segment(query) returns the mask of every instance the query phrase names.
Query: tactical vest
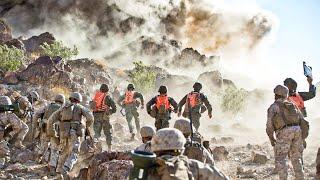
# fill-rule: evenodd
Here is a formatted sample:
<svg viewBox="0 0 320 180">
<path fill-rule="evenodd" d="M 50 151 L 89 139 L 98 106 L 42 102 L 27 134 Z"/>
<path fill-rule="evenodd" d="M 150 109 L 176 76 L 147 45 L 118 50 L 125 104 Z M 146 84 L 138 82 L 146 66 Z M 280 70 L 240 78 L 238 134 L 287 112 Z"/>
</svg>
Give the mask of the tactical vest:
<svg viewBox="0 0 320 180">
<path fill-rule="evenodd" d="M 51 115 L 61 107 L 62 106 L 56 103 L 51 103 L 48 107 L 48 108 L 45 112 L 43 118 L 43 119 L 48 120 Z"/>
<path fill-rule="evenodd" d="M 74 133 L 78 136 L 82 136 L 83 134 L 83 127 L 81 122 L 82 116 L 82 107 L 79 105 L 68 104 L 61 108 L 61 120 L 59 128 L 60 128 L 60 136 L 67 138 L 68 137 L 72 134 L 70 133 Z"/>
<path fill-rule="evenodd" d="M 125 99 L 123 100 L 123 104 L 128 105 L 128 104 L 132 104 L 134 101 L 134 96 L 135 92 L 133 91 L 126 91 L 125 95 Z"/>
<path fill-rule="evenodd" d="M 299 109 L 295 106 L 295 104 L 289 101 L 285 101 L 283 102 L 276 102 L 276 103 L 279 107 L 279 113 L 275 115 L 275 117 L 271 120 L 273 120 L 273 124 L 274 128 L 276 131 L 282 129 L 286 127 L 293 126 L 300 126 L 300 113 Z"/>
<path fill-rule="evenodd" d="M 158 97 L 157 95 L 156 101 L 156 105 L 155 105 L 157 109 L 159 114 L 163 114 L 167 113 L 170 109 L 170 104 L 169 99 L 167 95 L 159 95 Z"/>
<path fill-rule="evenodd" d="M 93 107 L 94 112 L 104 112 L 109 110 L 108 104 L 107 106 L 105 103 L 105 98 L 109 95 L 106 93 L 104 93 L 100 91 L 98 91 L 95 95 L 93 99 L 94 105 L 94 109 Z"/>
</svg>

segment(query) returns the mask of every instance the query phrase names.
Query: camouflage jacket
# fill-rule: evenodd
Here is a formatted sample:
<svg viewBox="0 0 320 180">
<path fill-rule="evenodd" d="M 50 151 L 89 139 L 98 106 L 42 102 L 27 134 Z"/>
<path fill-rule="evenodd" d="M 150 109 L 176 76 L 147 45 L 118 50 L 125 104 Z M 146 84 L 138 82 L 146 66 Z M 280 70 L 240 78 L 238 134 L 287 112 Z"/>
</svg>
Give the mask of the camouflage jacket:
<svg viewBox="0 0 320 180">
<path fill-rule="evenodd" d="M 10 113 L 6 112 L 4 113 L 0 113 L 0 126 L 5 127 L 12 126 L 13 131 L 12 131 L 9 133 L 12 138 L 15 134 L 19 133 L 22 128 L 24 128 L 24 124 L 14 113 Z"/>
<path fill-rule="evenodd" d="M 140 151 L 151 152 L 151 142 L 150 141 L 146 143 L 144 143 L 142 144 L 135 149 L 135 150 Z"/>
</svg>

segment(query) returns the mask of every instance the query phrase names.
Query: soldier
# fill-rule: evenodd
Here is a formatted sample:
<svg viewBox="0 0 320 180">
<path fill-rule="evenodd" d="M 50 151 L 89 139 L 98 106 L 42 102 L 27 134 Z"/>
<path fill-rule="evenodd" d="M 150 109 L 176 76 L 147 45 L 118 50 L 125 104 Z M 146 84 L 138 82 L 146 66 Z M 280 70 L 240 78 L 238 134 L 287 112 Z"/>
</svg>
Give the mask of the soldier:
<svg viewBox="0 0 320 180">
<path fill-rule="evenodd" d="M 129 130 L 131 134 L 131 140 L 133 140 L 135 136 L 134 128 L 132 122 L 133 117 L 135 120 L 136 131 L 139 132 L 140 132 L 140 125 L 139 114 L 137 110 L 137 106 L 138 108 L 140 104 L 138 100 L 137 100 L 139 97 L 141 104 L 141 109 L 145 108 L 144 107 L 144 99 L 142 94 L 138 92 L 134 91 L 135 88 L 133 84 L 129 84 L 127 87 L 127 90 L 124 95 L 120 96 L 120 97 L 118 100 L 118 104 L 125 109 L 125 113 L 127 122 L 128 122 Z"/>
<path fill-rule="evenodd" d="M 106 137 L 106 142 L 108 146 L 108 150 L 111 151 L 112 139 L 112 126 L 110 122 L 110 115 L 115 113 L 116 111 L 116 107 L 115 103 L 111 97 L 108 93 L 109 89 L 108 85 L 104 84 L 102 84 L 99 91 L 95 94 L 95 96 L 93 100 L 94 106 L 93 110 L 94 120 L 94 126 L 93 124 L 95 135 L 93 136 L 97 139 L 98 139 L 102 136 L 101 135 L 102 128 Z"/>
<path fill-rule="evenodd" d="M 69 98 L 70 102 L 68 102 L 50 116 L 49 122 L 55 122 L 59 124 L 59 130 L 56 129 L 55 126 L 51 127 L 51 132 L 54 131 L 55 135 L 59 134 L 60 146 L 60 151 L 61 153 L 58 162 L 57 169 L 56 171 L 64 175 L 71 171 L 73 167 L 77 161 L 79 151 L 80 143 L 80 139 L 83 135 L 83 131 L 84 131 L 91 136 L 90 127 L 93 122 L 93 115 L 90 110 L 80 105 L 82 98 L 81 94 L 77 92 L 71 93 Z M 84 123 L 82 120 L 82 115 L 87 119 Z"/>
<path fill-rule="evenodd" d="M 49 117 L 62 106 L 65 102 L 65 97 L 63 94 L 59 94 L 57 95 L 56 95 L 53 102 L 48 105 L 47 105 L 40 109 L 35 113 L 33 122 L 36 122 L 38 125 L 40 133 L 40 144 L 37 150 L 40 157 L 46 154 L 46 160 L 49 160 L 49 156 L 50 152 L 48 151 L 50 143 L 51 138 L 52 137 L 48 135 L 47 130 L 47 125 Z M 40 121 L 37 120 L 40 119 Z"/>
<path fill-rule="evenodd" d="M 11 141 L 15 141 L 14 144 L 15 147 L 22 149 L 25 147 L 22 143 L 28 131 L 28 126 L 15 115 L 15 114 L 8 111 L 9 112 L 0 112 L 0 130 L 1 128 L 0 137 L 0 141 L 3 141 L 4 138 L 7 142 Z M 8 106 L 13 104 L 12 103 L 9 97 L 5 96 L 0 96 L 0 105 Z M 4 136 L 4 132 L 7 127 L 11 126 L 13 130 L 7 134 L 5 138 Z"/>
<path fill-rule="evenodd" d="M 202 88 L 202 84 L 198 82 L 196 82 L 193 86 L 194 90 L 186 95 L 184 97 L 179 103 L 178 107 L 179 107 L 178 113 L 178 117 L 181 117 L 181 112 L 183 116 L 184 117 L 192 120 L 192 123 L 196 129 L 197 132 L 200 126 L 200 121 L 201 113 L 203 113 L 207 108 L 208 112 L 208 115 L 211 120 L 212 116 L 212 107 L 206 96 L 202 93 L 200 92 Z M 184 107 L 184 112 L 182 113 L 182 109 L 183 105 Z"/>
<path fill-rule="evenodd" d="M 305 117 L 307 117 L 307 112 L 305 107 L 304 102 L 313 98 L 316 96 L 316 87 L 312 84 L 313 80 L 312 77 L 308 76 L 307 80 L 309 84 L 309 92 L 296 92 L 297 88 L 297 83 L 294 79 L 290 78 L 285 79 L 284 84 L 289 90 L 289 95 L 288 99 L 296 104 L 304 116 Z"/>
<path fill-rule="evenodd" d="M 190 159 L 194 159 L 204 163 L 213 164 L 214 164 L 214 161 L 212 156 L 208 151 L 201 143 L 197 142 L 191 140 L 191 132 L 190 121 L 189 121 L 185 119 L 180 119 L 175 122 L 174 127 L 182 132 L 186 139 L 185 149 L 184 154 L 186 156 Z"/>
<path fill-rule="evenodd" d="M 151 152 L 151 140 L 155 133 L 155 131 L 153 127 L 149 126 L 143 126 L 140 131 L 140 136 L 141 134 L 143 144 L 136 148 L 136 150 L 141 151 Z"/>
<path fill-rule="evenodd" d="M 224 180 L 228 179 L 216 168 L 212 165 L 204 164 L 199 161 L 187 158 L 186 156 L 182 155 L 185 147 L 186 140 L 183 135 L 179 130 L 171 128 L 165 128 L 156 132 L 155 136 L 151 139 L 151 149 L 157 156 L 156 162 L 157 164 L 156 169 L 149 174 L 148 179 L 152 180 L 165 179 L 197 179 L 202 180 L 209 179 L 220 180 Z"/>
<path fill-rule="evenodd" d="M 304 177 L 302 161 L 302 152 L 303 146 L 301 129 L 299 125 L 303 116 L 296 106 L 291 102 L 287 100 L 289 91 L 287 87 L 278 84 L 274 90 L 275 98 L 275 102 L 269 107 L 268 112 L 266 128 L 267 135 L 268 135 L 275 152 L 275 166 L 277 171 L 279 175 L 279 180 L 286 180 L 288 177 L 288 171 L 287 160 L 288 156 L 290 157 L 295 174 L 295 178 L 300 180 L 305 178 Z M 276 138 L 274 137 L 274 133 L 276 134 Z"/>
<path fill-rule="evenodd" d="M 171 118 L 172 106 L 174 112 L 177 113 L 178 107 L 176 101 L 172 98 L 167 96 L 167 87 L 165 86 L 160 86 L 158 91 L 160 94 L 151 99 L 147 104 L 147 111 L 150 116 L 155 118 L 155 126 L 157 130 L 164 128 L 169 127 L 169 121 Z"/>
</svg>

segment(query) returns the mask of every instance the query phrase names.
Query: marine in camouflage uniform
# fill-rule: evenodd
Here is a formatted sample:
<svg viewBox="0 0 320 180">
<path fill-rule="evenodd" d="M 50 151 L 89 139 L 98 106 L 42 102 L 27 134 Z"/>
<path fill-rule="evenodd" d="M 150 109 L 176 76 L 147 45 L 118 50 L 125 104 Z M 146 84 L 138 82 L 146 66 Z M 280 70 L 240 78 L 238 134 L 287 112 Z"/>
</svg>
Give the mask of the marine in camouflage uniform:
<svg viewBox="0 0 320 180">
<path fill-rule="evenodd" d="M 65 98 L 63 94 L 60 94 L 56 95 L 53 102 L 41 108 L 34 114 L 34 118 L 33 122 L 37 122 L 36 123 L 39 128 L 40 135 L 39 133 L 40 143 L 37 149 L 39 156 L 42 157 L 42 160 L 49 161 L 50 154 L 51 154 L 49 150 L 50 142 L 51 138 L 55 138 L 48 135 L 47 130 L 47 126 L 49 117 L 63 105 L 65 101 Z M 52 143 L 56 143 L 56 139 L 55 141 L 54 139 Z"/>
<path fill-rule="evenodd" d="M 302 161 L 302 155 L 303 145 L 301 127 L 297 124 L 287 124 L 283 127 L 279 129 L 275 129 L 275 120 L 277 116 L 283 119 L 284 123 L 286 121 L 279 105 L 280 104 L 285 102 L 288 96 L 289 89 L 284 86 L 279 85 L 274 89 L 275 97 L 275 102 L 269 107 L 268 111 L 266 129 L 267 135 L 268 135 L 275 152 L 275 166 L 277 171 L 279 175 L 279 180 L 284 180 L 288 179 L 288 172 L 287 159 L 289 155 L 291 160 L 291 161 L 295 174 L 296 179 L 302 180 L 304 177 Z M 302 116 L 301 112 L 299 118 L 303 118 L 303 114 Z M 276 138 L 274 137 L 274 133 L 276 134 Z"/>
<path fill-rule="evenodd" d="M 70 102 L 68 102 L 61 108 L 52 114 L 49 119 L 50 122 L 55 122 L 59 124 L 59 130 L 53 127 L 52 127 L 51 131 L 55 131 L 55 135 L 59 134 L 60 146 L 60 151 L 61 153 L 59 157 L 57 168 L 58 173 L 66 174 L 67 172 L 71 171 L 76 162 L 77 162 L 80 145 L 80 139 L 83 135 L 85 129 L 86 132 L 90 131 L 90 127 L 93 122 L 93 115 L 90 110 L 86 108 L 79 104 L 82 100 L 81 94 L 76 92 L 71 93 L 69 98 Z M 86 119 L 86 122 L 82 121 L 83 115 Z"/>
<path fill-rule="evenodd" d="M 190 159 L 194 159 L 204 163 L 213 164 L 214 166 L 214 161 L 212 156 L 208 151 L 201 143 L 194 141 L 191 140 L 191 132 L 190 121 L 186 119 L 180 119 L 175 122 L 174 127 L 182 132 L 186 139 L 185 149 L 184 154 L 186 156 Z"/>
<path fill-rule="evenodd" d="M 0 141 L 6 140 L 7 142 L 12 141 L 14 141 L 14 146 L 18 148 L 24 148 L 24 146 L 22 143 L 28 131 L 28 126 L 15 115 L 14 113 L 10 112 L 0 112 Z M 0 96 L 0 105 L 12 105 L 12 103 L 8 96 Z M 6 128 L 8 128 L 10 127 L 13 129 L 6 136 L 4 133 Z"/>
<path fill-rule="evenodd" d="M 151 152 L 151 140 L 155 133 L 155 131 L 153 127 L 149 126 L 143 126 L 140 131 L 140 136 L 141 134 L 143 144 L 142 144 L 138 147 L 135 149 L 139 151 Z"/>
<path fill-rule="evenodd" d="M 159 95 L 151 99 L 146 105 L 147 111 L 150 116 L 155 118 L 155 126 L 157 130 L 164 128 L 169 127 L 169 121 L 171 118 L 171 113 L 173 110 L 176 114 L 178 110 L 178 106 L 175 100 L 167 95 L 167 91 L 168 91 L 166 86 L 160 86 L 158 91 Z"/>
<path fill-rule="evenodd" d="M 125 114 L 126 118 L 129 128 L 129 130 L 132 136 L 131 137 L 132 141 L 133 140 L 135 135 L 134 128 L 132 121 L 133 117 L 135 119 L 135 123 L 136 131 L 139 132 L 140 132 L 140 124 L 139 113 L 137 109 L 141 102 L 141 109 L 145 108 L 144 107 L 144 99 L 142 94 L 138 92 L 134 91 L 135 88 L 133 84 L 129 84 L 127 87 L 127 90 L 124 95 L 120 96 L 118 100 L 118 104 L 123 108 L 125 109 Z M 140 103 L 136 100 L 139 99 L 140 99 Z"/>
<path fill-rule="evenodd" d="M 94 120 L 93 129 L 94 127 L 94 138 L 98 140 L 101 136 L 101 135 L 102 128 L 106 137 L 106 142 L 108 146 L 108 150 L 111 151 L 112 139 L 112 126 L 110 122 L 110 115 L 115 114 L 117 109 L 115 103 L 111 97 L 112 96 L 108 95 L 109 88 L 106 84 L 102 84 L 98 93 L 102 95 L 103 96 L 101 100 L 102 101 L 101 106 L 102 107 L 97 107 L 93 110 Z"/>
<path fill-rule="evenodd" d="M 178 115 L 180 118 L 181 114 L 186 118 L 190 119 L 191 118 L 193 126 L 194 126 L 198 132 L 198 130 L 200 126 L 200 122 L 201 114 L 202 113 L 207 109 L 209 118 L 212 118 L 212 107 L 210 103 L 207 98 L 207 96 L 200 92 L 202 88 L 202 84 L 198 82 L 196 82 L 193 86 L 194 90 L 183 97 L 183 99 L 179 102 L 178 107 Z M 183 105 L 184 107 L 185 105 L 184 112 L 182 112 Z"/>
<path fill-rule="evenodd" d="M 185 147 L 186 140 L 183 135 L 179 130 L 171 128 L 165 128 L 156 132 L 155 136 L 151 139 L 151 150 L 157 155 L 156 162 L 157 165 L 155 169 L 150 171 L 148 178 L 149 180 L 172 179 L 189 179 L 206 180 L 210 179 L 219 180 L 224 180 L 229 179 L 224 175 L 215 167 L 213 165 L 205 164 L 199 161 L 187 158 L 186 156 L 182 155 Z"/>
</svg>

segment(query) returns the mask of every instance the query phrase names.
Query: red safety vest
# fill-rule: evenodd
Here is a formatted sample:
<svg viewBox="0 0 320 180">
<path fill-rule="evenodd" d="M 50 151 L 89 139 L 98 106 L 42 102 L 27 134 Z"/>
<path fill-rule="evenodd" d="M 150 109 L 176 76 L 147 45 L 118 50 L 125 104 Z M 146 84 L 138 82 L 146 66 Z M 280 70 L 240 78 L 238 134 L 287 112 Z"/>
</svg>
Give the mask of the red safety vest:
<svg viewBox="0 0 320 180">
<path fill-rule="evenodd" d="M 125 96 L 125 98 L 123 102 L 125 104 L 132 104 L 134 101 L 134 91 L 126 91 Z"/>
<path fill-rule="evenodd" d="M 200 94 L 197 92 L 192 92 L 188 94 L 187 97 L 186 106 L 189 107 L 189 104 L 191 108 L 195 107 L 195 106 L 200 104 L 200 96 L 199 98 Z"/>
<path fill-rule="evenodd" d="M 108 95 L 108 93 L 104 93 L 100 91 L 98 91 L 95 95 L 93 99 L 93 100 L 95 103 L 95 108 L 94 110 L 95 112 L 100 111 L 107 111 L 109 107 L 105 104 L 105 99 Z"/>
<path fill-rule="evenodd" d="M 160 109 L 160 106 L 164 105 L 165 109 L 165 110 L 169 110 L 170 108 L 170 103 L 167 95 L 159 95 L 158 97 L 157 95 L 156 101 L 156 105 L 157 109 Z"/>
<path fill-rule="evenodd" d="M 304 100 L 303 99 L 300 95 L 299 93 L 294 94 L 296 95 L 290 96 L 288 97 L 289 101 L 293 102 L 297 107 L 301 110 L 305 108 L 304 104 Z"/>
</svg>

